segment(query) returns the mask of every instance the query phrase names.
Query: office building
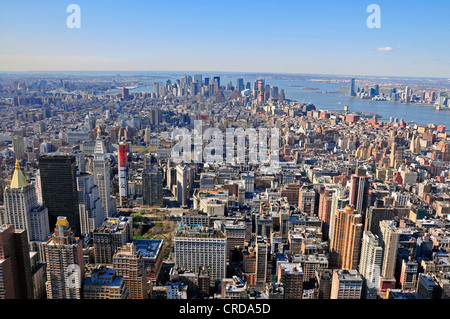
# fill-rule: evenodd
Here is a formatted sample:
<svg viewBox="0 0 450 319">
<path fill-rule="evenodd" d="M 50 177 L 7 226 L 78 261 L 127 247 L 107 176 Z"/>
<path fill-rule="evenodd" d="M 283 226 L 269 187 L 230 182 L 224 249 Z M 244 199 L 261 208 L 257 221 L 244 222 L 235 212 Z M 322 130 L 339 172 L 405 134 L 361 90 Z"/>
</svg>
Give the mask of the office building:
<svg viewBox="0 0 450 319">
<path fill-rule="evenodd" d="M 97 185 L 99 190 L 100 196 L 106 216 L 113 216 L 115 210 L 114 201 L 111 196 L 110 181 L 109 162 L 106 156 L 106 148 L 104 142 L 101 137 L 101 131 L 100 126 L 97 131 L 97 136 L 95 142 L 95 147 L 93 165 L 93 169 L 92 171 L 94 175 L 95 185 Z"/>
<path fill-rule="evenodd" d="M 398 231 L 394 221 L 388 220 L 384 220 L 380 222 L 380 229 L 379 236 L 381 245 L 383 249 L 383 261 L 381 275 L 384 279 L 390 279 L 395 278 L 395 270 L 397 259 L 398 248 L 399 244 L 400 232 Z"/>
<path fill-rule="evenodd" d="M 93 231 L 93 243 L 94 247 L 95 263 L 98 264 L 111 265 L 113 262 L 113 257 L 119 248 L 132 241 L 133 234 L 132 231 L 132 219 L 127 217 L 121 217 L 117 218 L 113 217 L 107 217 L 102 223 L 102 224 Z"/>
<path fill-rule="evenodd" d="M 302 268 L 303 274 L 303 282 L 313 281 L 315 279 L 317 271 L 324 269 L 328 269 L 329 264 L 327 256 L 324 254 L 320 254 L 303 254 L 296 256 L 292 257 L 292 261 L 300 264 Z"/>
<path fill-rule="evenodd" d="M 155 283 L 159 275 L 161 268 L 163 259 L 162 252 L 163 239 L 133 239 L 133 242 L 138 250 L 141 252 L 146 272 L 146 276 L 149 283 Z"/>
<path fill-rule="evenodd" d="M 91 234 L 95 229 L 101 225 L 105 217 L 105 213 L 97 185 L 94 184 L 94 178 L 93 174 L 86 172 L 79 172 L 77 175 L 77 182 L 78 192 L 79 208 L 81 227 L 81 233 L 87 235 Z"/>
<path fill-rule="evenodd" d="M 5 214 L 7 224 L 12 225 L 17 229 L 23 229 L 27 230 L 28 240 L 29 242 L 36 241 L 45 241 L 50 234 L 48 216 L 48 209 L 39 205 L 37 200 L 36 191 L 34 185 L 27 182 L 20 168 L 19 162 L 16 160 L 15 169 L 10 185 L 5 188 L 4 192 Z"/>
<path fill-rule="evenodd" d="M 375 206 L 370 206 L 367 211 L 365 219 L 365 230 L 369 231 L 373 234 L 379 235 L 380 227 L 380 222 L 383 220 L 392 220 L 394 216 L 394 207 L 388 207 L 384 206 L 382 200 L 375 200 Z"/>
<path fill-rule="evenodd" d="M 283 262 L 278 264 L 277 275 L 277 281 L 283 284 L 284 294 L 284 299 L 302 299 L 303 287 L 303 271 L 300 263 L 295 263 Z"/>
<path fill-rule="evenodd" d="M 17 160 L 22 160 L 26 159 L 25 148 L 24 138 L 20 136 L 13 136 L 12 143 L 13 147 L 13 151 Z"/>
<path fill-rule="evenodd" d="M 258 236 L 256 242 L 255 250 L 256 250 L 256 286 L 263 287 L 267 281 L 268 257 L 268 244 L 264 238 Z"/>
<path fill-rule="evenodd" d="M 118 159 L 118 165 L 119 187 L 119 197 L 121 206 L 122 206 L 127 203 L 127 198 L 128 194 L 127 187 L 127 150 L 128 146 L 125 142 L 120 142 L 119 144 Z"/>
<path fill-rule="evenodd" d="M 62 216 L 66 217 L 71 226 L 72 230 L 77 237 L 81 234 L 81 226 L 78 202 L 77 175 L 77 170 L 74 156 L 70 155 L 42 155 L 39 159 L 39 167 L 41 179 L 42 195 L 45 207 L 48 207 L 49 223 L 50 229 L 54 229 L 58 217 Z"/>
<path fill-rule="evenodd" d="M 27 231 L 22 229 L 15 229 L 14 225 L 4 225 L 0 226 L 0 299 L 33 299 L 34 297 L 33 285 Z"/>
<path fill-rule="evenodd" d="M 390 167 L 396 169 L 398 169 L 401 164 L 402 164 L 403 160 L 403 148 L 398 146 L 397 145 L 396 143 L 392 143 L 391 147 L 390 160 Z"/>
<path fill-rule="evenodd" d="M 361 255 L 359 265 L 359 272 L 364 280 L 366 289 L 366 299 L 373 299 L 373 297 L 376 297 L 377 291 L 379 287 L 379 282 L 381 274 L 381 269 L 383 257 L 383 250 L 379 243 L 378 236 L 374 235 L 369 231 L 364 231 L 363 234 L 361 249 Z"/>
<path fill-rule="evenodd" d="M 301 186 L 302 185 L 291 184 L 293 185 L 285 185 L 281 190 L 281 197 L 282 197 L 286 198 L 288 203 L 292 206 L 297 207 L 299 203 L 299 194 Z"/>
<path fill-rule="evenodd" d="M 129 88 L 123 87 L 122 90 L 122 99 L 127 100 L 129 100 L 130 99 Z"/>
<path fill-rule="evenodd" d="M 59 216 L 57 220 L 54 232 L 51 238 L 45 243 L 45 251 L 47 267 L 46 271 L 47 275 L 46 290 L 48 299 L 82 299 L 82 283 L 84 279 L 84 270 L 83 249 L 81 240 L 77 237 L 75 237 L 72 231 L 67 217 Z"/>
<path fill-rule="evenodd" d="M 129 294 L 130 299 L 148 299 L 150 291 L 150 288 L 148 283 L 142 255 L 141 251 L 137 249 L 134 243 L 127 243 L 127 244 L 119 248 L 113 257 L 113 268 L 116 272 L 118 276 L 122 276 Z"/>
<path fill-rule="evenodd" d="M 210 281 L 210 268 L 202 267 L 197 270 L 192 271 L 180 269 L 172 267 L 169 274 L 170 276 L 170 281 L 175 282 L 183 282 L 187 287 L 187 293 L 189 298 L 194 297 L 200 298 L 209 297 L 211 288 Z"/>
<path fill-rule="evenodd" d="M 330 299 L 361 299 L 362 295 L 363 283 L 363 279 L 357 270 L 353 270 L 333 269 L 332 285 L 331 290 Z"/>
<path fill-rule="evenodd" d="M 425 273 L 420 273 L 418 277 L 418 281 L 417 288 L 416 292 L 419 299 L 438 299 L 439 291 L 439 285 L 435 282 L 433 277 L 431 274 Z"/>
<path fill-rule="evenodd" d="M 350 201 L 350 204 L 354 206 L 356 211 L 361 214 L 365 214 L 368 206 L 369 192 L 369 183 L 368 176 L 360 172 L 357 174 L 353 174 L 351 177 L 351 184 L 349 197 Z"/>
<path fill-rule="evenodd" d="M 163 206 L 163 172 L 156 162 L 155 164 L 147 166 L 144 170 L 142 174 L 143 199 L 144 205 L 155 206 Z"/>
<path fill-rule="evenodd" d="M 357 269 L 360 256 L 360 248 L 363 228 L 362 221 L 362 216 L 354 210 L 353 206 L 349 205 L 342 209 L 338 210 L 334 219 L 332 246 L 330 248 L 331 260 L 331 264 L 341 269 Z"/>
<path fill-rule="evenodd" d="M 312 188 L 301 188 L 299 191 L 299 201 L 298 205 L 301 211 L 307 215 L 310 216 L 314 216 L 316 212 L 316 193 L 314 189 Z"/>
<path fill-rule="evenodd" d="M 320 269 L 316 271 L 316 277 L 318 288 L 318 299 L 330 299 L 331 297 L 331 291 L 332 283 L 333 271 L 330 269 Z"/>
<path fill-rule="evenodd" d="M 117 275 L 115 269 L 103 269 L 94 269 L 92 272 L 90 277 L 86 277 L 84 281 L 83 288 L 83 299 L 129 299 L 127 288 L 124 281 L 123 277 Z"/>
<path fill-rule="evenodd" d="M 273 220 L 270 216 L 266 215 L 257 215 L 256 218 L 256 233 L 255 231 L 256 236 L 264 237 L 268 239 L 268 241 L 271 237 L 271 234 L 273 230 Z"/>
<path fill-rule="evenodd" d="M 401 270 L 399 282 L 402 291 L 414 291 L 417 287 L 417 282 L 419 273 L 418 272 L 419 265 L 417 261 L 410 257 L 405 259 L 401 258 Z"/>
<path fill-rule="evenodd" d="M 355 80 L 353 77 L 350 81 L 349 94 L 349 96 L 356 96 L 355 87 Z"/>
<path fill-rule="evenodd" d="M 211 285 L 214 285 L 215 281 L 219 281 L 226 277 L 227 240 L 223 233 L 219 230 L 202 226 L 181 224 L 175 235 L 174 242 L 175 267 L 195 271 L 202 267 L 210 268 Z"/>
<path fill-rule="evenodd" d="M 184 165 L 185 166 L 177 165 L 176 168 L 176 176 L 177 194 L 177 198 L 180 205 L 184 206 L 188 206 L 189 197 L 190 193 L 190 189 L 188 179 L 189 170 L 188 166 Z"/>
</svg>

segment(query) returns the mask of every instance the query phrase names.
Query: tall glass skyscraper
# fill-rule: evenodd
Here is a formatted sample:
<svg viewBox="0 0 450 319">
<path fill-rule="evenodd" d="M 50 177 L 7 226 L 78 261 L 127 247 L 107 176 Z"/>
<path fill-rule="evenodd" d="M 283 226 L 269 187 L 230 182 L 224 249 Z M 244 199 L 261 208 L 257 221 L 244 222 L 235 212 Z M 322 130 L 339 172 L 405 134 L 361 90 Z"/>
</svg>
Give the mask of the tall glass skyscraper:
<svg viewBox="0 0 450 319">
<path fill-rule="evenodd" d="M 355 89 L 355 80 L 353 77 L 350 82 L 349 95 L 350 96 L 356 96 Z"/>
<path fill-rule="evenodd" d="M 42 195 L 44 203 L 44 206 L 48 208 L 49 222 L 49 228 L 54 230 L 58 216 L 62 216 L 67 217 L 72 229 L 78 237 L 81 233 L 81 229 L 78 202 L 77 175 L 77 169 L 74 155 L 42 155 L 39 159 L 39 166 L 41 178 Z"/>
</svg>

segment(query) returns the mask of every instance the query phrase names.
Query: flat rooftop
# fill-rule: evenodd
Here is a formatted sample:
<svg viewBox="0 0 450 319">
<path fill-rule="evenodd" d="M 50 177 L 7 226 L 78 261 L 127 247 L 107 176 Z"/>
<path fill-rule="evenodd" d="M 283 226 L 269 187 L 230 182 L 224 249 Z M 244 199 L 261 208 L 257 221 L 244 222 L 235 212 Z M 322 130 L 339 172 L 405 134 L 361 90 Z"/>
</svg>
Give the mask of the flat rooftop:
<svg viewBox="0 0 450 319">
<path fill-rule="evenodd" d="M 97 227 L 94 231 L 94 233 L 114 233 L 122 231 L 125 229 L 129 219 L 125 217 L 115 218 L 108 217 L 104 222 L 103 222 L 101 226 Z"/>
<path fill-rule="evenodd" d="M 139 251 L 141 251 L 143 258 L 156 258 L 162 246 L 163 240 L 161 239 L 133 239 L 133 241 Z"/>
</svg>

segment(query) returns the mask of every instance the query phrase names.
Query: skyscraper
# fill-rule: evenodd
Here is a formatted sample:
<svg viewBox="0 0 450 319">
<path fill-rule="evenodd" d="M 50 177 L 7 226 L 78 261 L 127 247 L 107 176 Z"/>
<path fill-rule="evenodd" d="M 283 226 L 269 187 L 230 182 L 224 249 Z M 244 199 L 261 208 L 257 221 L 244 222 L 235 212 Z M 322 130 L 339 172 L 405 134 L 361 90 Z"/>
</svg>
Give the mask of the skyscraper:
<svg viewBox="0 0 450 319">
<path fill-rule="evenodd" d="M 122 90 L 122 99 L 127 100 L 130 98 L 129 92 L 129 88 L 123 87 Z"/>
<path fill-rule="evenodd" d="M 268 264 L 267 259 L 268 251 L 268 245 L 265 239 L 259 236 L 257 237 L 256 248 L 256 285 L 261 286 L 262 286 L 266 283 L 267 279 L 267 270 Z"/>
<path fill-rule="evenodd" d="M 0 299 L 33 299 L 34 297 L 29 248 L 27 237 L 27 231 L 22 229 L 15 229 L 15 227 L 11 225 L 4 225 L 0 227 Z"/>
<path fill-rule="evenodd" d="M 132 222 L 131 218 L 123 217 L 117 218 L 109 217 L 103 221 L 103 223 L 93 231 L 93 239 L 95 259 L 95 264 L 100 264 L 111 265 L 113 262 L 113 257 L 119 248 L 127 243 L 132 241 Z"/>
<path fill-rule="evenodd" d="M 70 227 L 67 217 L 62 216 L 57 218 L 55 229 L 51 239 L 45 245 L 45 250 L 47 265 L 47 278 L 46 287 L 48 299 L 81 299 L 82 295 L 82 283 L 84 279 L 84 268 L 82 244 L 81 240 L 75 236 Z"/>
<path fill-rule="evenodd" d="M 355 211 L 353 206 L 349 205 L 344 208 L 345 209 L 338 210 L 334 218 L 333 233 L 333 240 L 330 248 L 331 258 L 331 263 L 338 268 L 350 270 L 351 269 L 357 269 L 360 256 L 360 244 L 363 228 L 361 215 Z"/>
<path fill-rule="evenodd" d="M 398 169 L 401 164 L 403 160 L 403 148 L 398 146 L 397 145 L 396 143 L 392 143 L 391 147 L 390 160 L 390 167 L 397 169 Z"/>
<path fill-rule="evenodd" d="M 365 282 L 367 289 L 368 294 L 365 296 L 376 297 L 376 293 L 379 286 L 379 281 L 381 274 L 381 268 L 383 255 L 383 251 L 381 247 L 377 236 L 373 234 L 369 231 L 364 231 L 363 234 L 361 249 L 361 255 L 359 265 L 359 271 Z"/>
<path fill-rule="evenodd" d="M 21 160 L 25 159 L 25 147 L 24 138 L 20 136 L 14 136 L 12 140 L 13 149 L 15 156 L 15 158 Z"/>
<path fill-rule="evenodd" d="M 4 195 L 6 221 L 9 225 L 13 225 L 17 229 L 23 229 L 27 230 L 28 241 L 45 241 L 50 234 L 48 216 L 48 209 L 39 205 L 37 201 L 36 191 L 33 184 L 29 184 L 26 180 L 20 168 L 19 162 L 16 160 L 15 170 L 10 185 L 5 188 Z"/>
<path fill-rule="evenodd" d="M 74 155 L 42 155 L 39 159 L 39 166 L 41 178 L 42 195 L 45 207 L 48 207 L 49 223 L 50 230 L 55 227 L 58 216 L 65 216 L 70 223 L 72 231 L 77 235 L 81 235 L 81 228 L 78 201 L 78 193 L 76 177 L 77 168 Z"/>
<path fill-rule="evenodd" d="M 369 194 L 369 190 L 370 184 L 367 176 L 361 172 L 356 173 L 351 176 L 350 199 L 350 204 L 354 206 L 356 211 L 357 211 L 361 214 L 365 214 L 368 204 Z"/>
<path fill-rule="evenodd" d="M 122 276 L 129 294 L 130 299 L 147 299 L 149 292 L 149 286 L 147 282 L 147 278 L 141 251 L 137 249 L 134 243 L 127 243 L 116 252 L 113 257 L 113 268 L 116 272 L 118 276 Z"/>
<path fill-rule="evenodd" d="M 376 200 L 375 206 L 370 206 L 367 212 L 365 220 L 365 230 L 367 230 L 374 234 L 378 235 L 380 228 L 380 222 L 383 220 L 391 220 L 394 216 L 394 207 L 385 207 L 382 200 Z"/>
<path fill-rule="evenodd" d="M 188 176 L 188 171 L 189 169 L 187 165 L 178 165 L 176 166 L 177 178 L 177 198 L 179 203 L 183 206 L 187 206 L 188 204 L 190 189 L 189 191 Z"/>
<path fill-rule="evenodd" d="M 181 224 L 175 236 L 174 243 L 175 267 L 182 268 L 193 271 L 197 271 L 201 267 L 210 267 L 211 284 L 214 285 L 215 281 L 219 281 L 226 277 L 227 242 L 227 239 L 221 231 L 212 228 L 198 227 L 198 225 L 193 225 Z"/>
<path fill-rule="evenodd" d="M 350 81 L 349 94 L 349 96 L 356 96 L 355 89 L 355 80 L 353 77 Z"/>
<path fill-rule="evenodd" d="M 337 186 L 336 190 L 332 195 L 332 200 L 330 212 L 328 237 L 330 241 L 330 247 L 332 246 L 334 225 L 335 216 L 338 210 L 338 209 L 342 209 L 346 207 L 349 203 L 349 199 L 346 194 L 346 190 L 341 184 L 337 184 Z"/>
<path fill-rule="evenodd" d="M 119 142 L 118 163 L 119 186 L 119 195 L 121 207 L 124 203 L 128 202 L 127 201 L 127 150 L 128 146 L 126 143 L 122 142 L 120 144 Z"/>
<path fill-rule="evenodd" d="M 194 75 L 193 81 L 198 83 L 199 87 L 201 87 L 203 85 L 202 74 L 198 74 Z"/>
<path fill-rule="evenodd" d="M 143 199 L 144 205 L 157 206 L 163 206 L 163 172 L 156 162 L 152 162 L 152 157 L 146 156 L 143 160 L 150 163 L 145 163 L 144 168 L 142 175 Z"/>
<path fill-rule="evenodd" d="M 115 210 L 113 206 L 114 201 L 111 196 L 110 187 L 110 180 L 109 165 L 108 160 L 106 157 L 106 148 L 103 141 L 101 137 L 101 131 L 99 126 L 97 133 L 97 137 L 95 142 L 95 146 L 93 166 L 93 171 L 95 182 L 99 189 L 100 196 L 105 212 L 105 216 L 112 216 Z"/>
<path fill-rule="evenodd" d="M 239 91 L 237 92 L 241 92 L 245 89 L 244 85 L 244 81 L 243 78 L 238 78 L 237 80 L 236 89 Z"/>
<path fill-rule="evenodd" d="M 390 279 L 395 278 L 395 270 L 397 259 L 397 254 L 399 242 L 400 234 L 397 229 L 394 221 L 390 220 L 384 220 L 380 222 L 380 229 L 379 236 L 382 248 L 383 248 L 383 262 L 382 267 L 381 276 L 386 279 Z"/>
<path fill-rule="evenodd" d="M 81 226 L 81 233 L 86 235 L 91 234 L 96 227 L 100 226 L 105 217 L 105 214 L 102 202 L 99 196 L 99 191 L 97 185 L 94 184 L 94 178 L 93 174 L 86 172 L 80 172 L 77 177 L 78 193 L 79 203 L 79 207 Z"/>
</svg>

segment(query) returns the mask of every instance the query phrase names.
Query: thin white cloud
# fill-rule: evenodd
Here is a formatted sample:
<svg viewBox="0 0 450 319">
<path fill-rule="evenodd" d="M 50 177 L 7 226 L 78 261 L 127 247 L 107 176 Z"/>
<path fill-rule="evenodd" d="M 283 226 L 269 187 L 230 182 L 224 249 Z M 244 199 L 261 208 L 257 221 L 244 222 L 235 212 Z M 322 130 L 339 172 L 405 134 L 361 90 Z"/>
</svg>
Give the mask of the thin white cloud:
<svg viewBox="0 0 450 319">
<path fill-rule="evenodd" d="M 392 51 L 395 50 L 391 47 L 387 46 L 388 47 L 381 47 L 377 48 L 377 51 L 386 52 Z"/>
</svg>

